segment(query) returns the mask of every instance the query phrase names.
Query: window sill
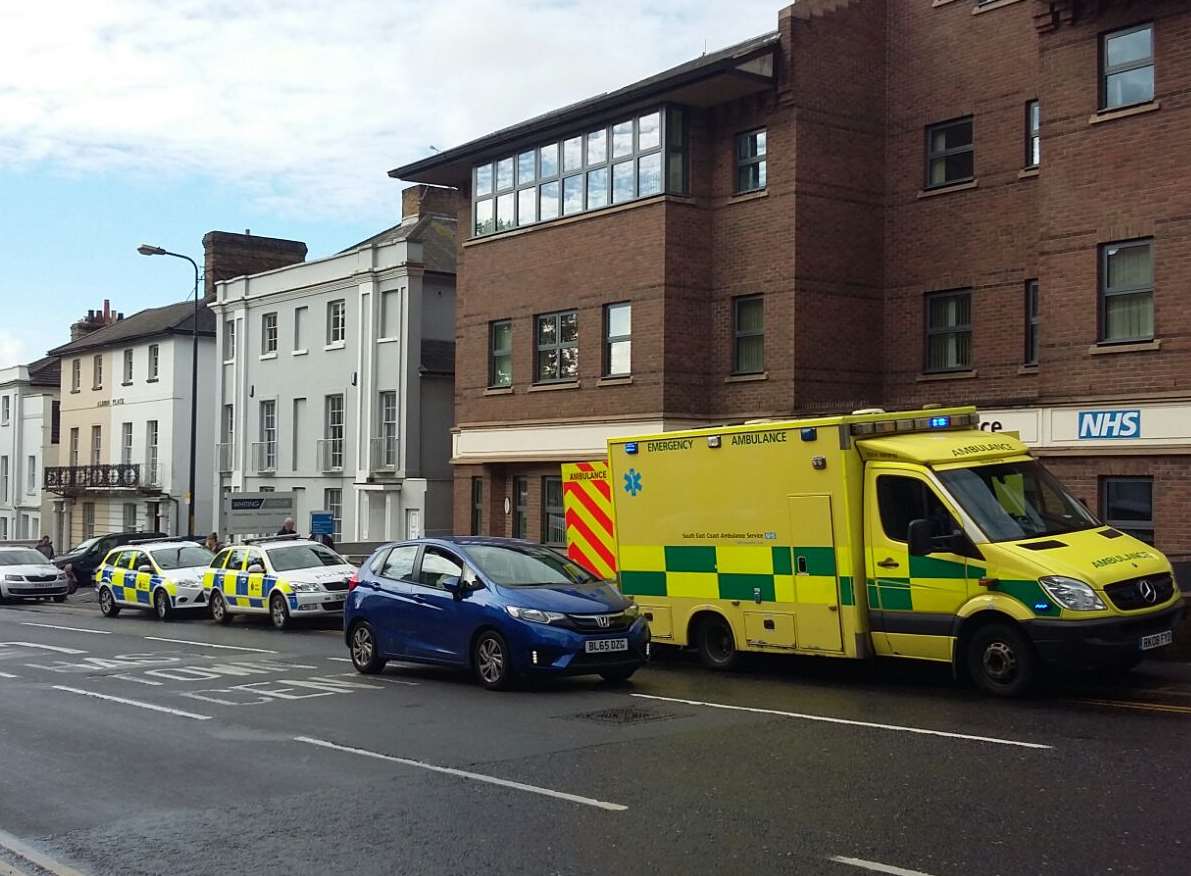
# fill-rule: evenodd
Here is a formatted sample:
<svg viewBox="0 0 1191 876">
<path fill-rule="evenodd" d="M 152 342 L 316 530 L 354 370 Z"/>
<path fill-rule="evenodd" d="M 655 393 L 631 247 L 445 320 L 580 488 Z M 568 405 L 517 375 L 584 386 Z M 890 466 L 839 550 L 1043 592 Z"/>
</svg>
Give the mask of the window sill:
<svg viewBox="0 0 1191 876">
<path fill-rule="evenodd" d="M 291 356 L 303 356 L 308 354 L 308 349 L 302 349 L 300 350 L 295 350 L 291 351 Z"/>
<path fill-rule="evenodd" d="M 151 377 L 146 379 L 145 383 L 155 383 L 159 382 L 159 378 L 157 377 Z"/>
<path fill-rule="evenodd" d="M 226 359 L 224 360 L 223 360 L 222 364 L 226 366 L 229 365 L 234 365 L 236 360 L 232 359 Z"/>
<path fill-rule="evenodd" d="M 1020 365 L 1016 373 L 1019 375 L 1037 375 L 1039 372 L 1039 368 L 1037 364 L 1033 364 L 1029 365 Z"/>
<path fill-rule="evenodd" d="M 531 385 L 527 391 L 532 392 L 567 390 L 579 389 L 582 384 L 578 381 L 572 382 L 546 383 Z"/>
<path fill-rule="evenodd" d="M 976 189 L 978 186 L 978 180 L 974 179 L 966 181 L 922 190 L 918 192 L 916 198 L 921 199 L 928 198 L 951 193 Z"/>
<path fill-rule="evenodd" d="M 1161 339 L 1154 339 L 1149 341 L 1130 342 L 1113 344 L 1109 343 L 1103 343 L 1090 346 L 1088 351 L 1090 355 L 1106 355 L 1135 352 L 1160 350 L 1161 346 Z"/>
<path fill-rule="evenodd" d="M 916 382 L 927 382 L 968 379 L 976 378 L 979 375 L 976 369 L 967 370 L 927 373 L 919 374 L 916 378 Z"/>
<path fill-rule="evenodd" d="M 1089 124 L 1099 124 L 1159 110 L 1161 105 L 1157 99 L 1148 102 L 1121 108 L 1100 111 L 1089 117 Z"/>
<path fill-rule="evenodd" d="M 69 394 L 80 394 L 81 390 L 79 389 L 71 389 Z"/>
<path fill-rule="evenodd" d="M 324 345 L 324 351 L 344 350 L 346 345 L 344 341 L 337 341 Z"/>
<path fill-rule="evenodd" d="M 376 339 L 375 343 L 377 344 L 394 343 L 400 340 L 398 337 L 385 337 Z"/>
<path fill-rule="evenodd" d="M 483 393 L 484 396 L 492 396 L 513 395 L 513 387 L 509 386 L 510 387 L 490 387 L 485 389 Z"/>
<path fill-rule="evenodd" d="M 724 202 L 727 204 L 736 204 L 769 197 L 767 188 L 754 191 L 735 193 Z"/>
<path fill-rule="evenodd" d="M 1033 167 L 1031 168 L 1025 168 L 1019 171 L 1017 177 L 1020 180 L 1037 178 L 1039 175 L 1039 167 Z"/>
<path fill-rule="evenodd" d="M 949 5 L 956 0 L 933 0 L 932 7 L 937 8 L 942 6 Z"/>
<path fill-rule="evenodd" d="M 767 371 L 752 373 L 732 374 L 724 378 L 724 384 L 764 381 L 768 379 L 768 375 Z"/>
<path fill-rule="evenodd" d="M 272 352 L 270 353 L 260 354 L 258 358 L 262 361 L 272 360 L 277 358 L 277 352 Z"/>
<path fill-rule="evenodd" d="M 991 2 L 979 3 L 972 10 L 972 14 L 976 15 L 1013 5 L 1022 0 L 991 0 Z"/>
<path fill-rule="evenodd" d="M 132 381 L 123 381 L 120 385 L 125 387 L 134 385 Z"/>
<path fill-rule="evenodd" d="M 597 386 L 613 386 L 630 385 L 634 382 L 632 376 L 626 375 L 621 376 L 608 376 L 600 378 L 597 383 Z"/>
</svg>

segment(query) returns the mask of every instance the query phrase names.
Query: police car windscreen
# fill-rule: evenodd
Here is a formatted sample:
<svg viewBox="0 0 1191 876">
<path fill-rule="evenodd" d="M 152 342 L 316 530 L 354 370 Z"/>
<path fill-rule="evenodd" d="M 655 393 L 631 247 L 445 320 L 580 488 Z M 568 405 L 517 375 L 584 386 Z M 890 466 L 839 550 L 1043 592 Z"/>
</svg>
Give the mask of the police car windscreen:
<svg viewBox="0 0 1191 876">
<path fill-rule="evenodd" d="M 479 568 L 493 583 L 509 586 L 546 586 L 590 583 L 597 580 L 580 567 L 562 555 L 548 548 L 520 549 L 489 545 L 469 545 L 468 552 Z"/>
<path fill-rule="evenodd" d="M 34 549 L 23 549 L 6 550 L 0 551 L 0 566 L 33 565 L 47 565 L 49 562 L 44 555 Z"/>
<path fill-rule="evenodd" d="M 158 566 L 164 570 L 207 566 L 213 558 L 213 554 L 204 548 L 196 546 L 178 546 L 180 547 L 158 548 L 151 553 Z"/>
<path fill-rule="evenodd" d="M 322 566 L 336 566 L 345 565 L 346 561 L 338 555 L 324 547 L 316 545 L 295 545 L 271 549 L 267 552 L 274 569 L 279 572 Z"/>
<path fill-rule="evenodd" d="M 991 541 L 995 542 L 1055 535 L 1099 526 L 1098 521 L 1039 463 L 1031 461 L 996 464 L 967 469 L 956 469 L 938 472 L 940 481 Z"/>
</svg>

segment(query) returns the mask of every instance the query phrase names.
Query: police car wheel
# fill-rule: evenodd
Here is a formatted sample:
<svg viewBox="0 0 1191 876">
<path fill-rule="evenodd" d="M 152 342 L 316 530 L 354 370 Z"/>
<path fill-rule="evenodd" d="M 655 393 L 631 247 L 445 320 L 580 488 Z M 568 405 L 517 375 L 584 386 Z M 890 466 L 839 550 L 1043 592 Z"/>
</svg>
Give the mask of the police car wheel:
<svg viewBox="0 0 1191 876">
<path fill-rule="evenodd" d="M 162 621 L 169 620 L 172 615 L 172 610 L 170 604 L 170 600 L 164 590 L 159 589 L 155 592 L 153 602 L 154 612 L 157 618 Z"/>
<path fill-rule="evenodd" d="M 105 587 L 101 589 L 99 596 L 99 606 L 102 615 L 108 617 L 116 617 L 120 612 L 120 606 L 115 602 L 113 594 L 109 588 Z"/>
<path fill-rule="evenodd" d="M 229 612 L 225 601 L 220 591 L 214 590 L 211 595 L 209 604 L 209 608 L 212 619 L 218 623 L 226 625 L 230 623 L 232 619 L 231 613 Z"/>
<path fill-rule="evenodd" d="M 357 671 L 363 674 L 376 674 L 384 669 L 386 662 L 381 656 L 372 626 L 366 622 L 362 621 L 353 626 L 349 640 L 349 649 L 353 665 Z"/>
<path fill-rule="evenodd" d="M 477 679 L 482 686 L 491 690 L 499 690 L 508 688 L 512 680 L 512 675 L 507 644 L 501 635 L 493 631 L 486 631 L 476 641 L 473 651 L 473 667 Z"/>
<path fill-rule="evenodd" d="M 1026 692 L 1035 680 L 1037 659 L 1029 642 L 1018 629 L 1007 624 L 993 623 L 981 628 L 974 633 L 968 643 L 967 661 L 970 677 L 984 692 L 1001 696 L 1017 696 Z"/>
<path fill-rule="evenodd" d="M 734 668 L 738 661 L 738 653 L 735 647 L 734 638 L 731 628 L 726 621 L 719 617 L 711 616 L 704 619 L 698 624 L 695 644 L 701 661 L 708 669 L 727 670 Z"/>
<path fill-rule="evenodd" d="M 285 598 L 280 594 L 275 594 L 270 598 L 269 607 L 270 619 L 274 627 L 279 630 L 285 630 L 290 624 L 290 616 L 288 608 Z"/>
</svg>

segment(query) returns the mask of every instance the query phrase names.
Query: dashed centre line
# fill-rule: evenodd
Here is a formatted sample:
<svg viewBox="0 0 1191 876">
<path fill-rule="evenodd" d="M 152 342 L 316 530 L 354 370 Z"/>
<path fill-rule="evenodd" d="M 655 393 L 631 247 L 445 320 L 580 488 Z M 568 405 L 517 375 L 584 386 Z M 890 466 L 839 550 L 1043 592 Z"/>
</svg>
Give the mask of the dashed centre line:
<svg viewBox="0 0 1191 876">
<path fill-rule="evenodd" d="M 89 633 L 93 634 L 110 635 L 112 631 L 71 627 L 59 625 L 31 622 L 21 622 L 21 625 L 27 626 L 61 630 L 74 632 Z"/>
<path fill-rule="evenodd" d="M 237 646 L 224 645 L 198 641 L 152 636 L 144 636 L 143 638 L 147 640 L 191 645 L 224 650 L 233 650 L 257 653 L 272 654 L 280 653 L 275 650 Z"/>
<path fill-rule="evenodd" d="M 53 689 L 112 702 L 187 718 L 195 720 L 211 720 L 212 716 L 185 711 L 136 700 L 104 694 L 66 686 L 54 685 Z"/>
</svg>

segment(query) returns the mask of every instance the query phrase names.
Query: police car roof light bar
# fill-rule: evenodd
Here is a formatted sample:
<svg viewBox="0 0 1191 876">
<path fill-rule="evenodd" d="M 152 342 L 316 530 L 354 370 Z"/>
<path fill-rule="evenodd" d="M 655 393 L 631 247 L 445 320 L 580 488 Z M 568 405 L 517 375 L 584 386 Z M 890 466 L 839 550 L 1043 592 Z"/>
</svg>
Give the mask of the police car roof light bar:
<svg viewBox="0 0 1191 876">
<path fill-rule="evenodd" d="M 244 539 L 244 544 L 258 544 L 268 542 L 302 540 L 310 540 L 299 534 L 290 534 L 260 537 Z"/>
</svg>

